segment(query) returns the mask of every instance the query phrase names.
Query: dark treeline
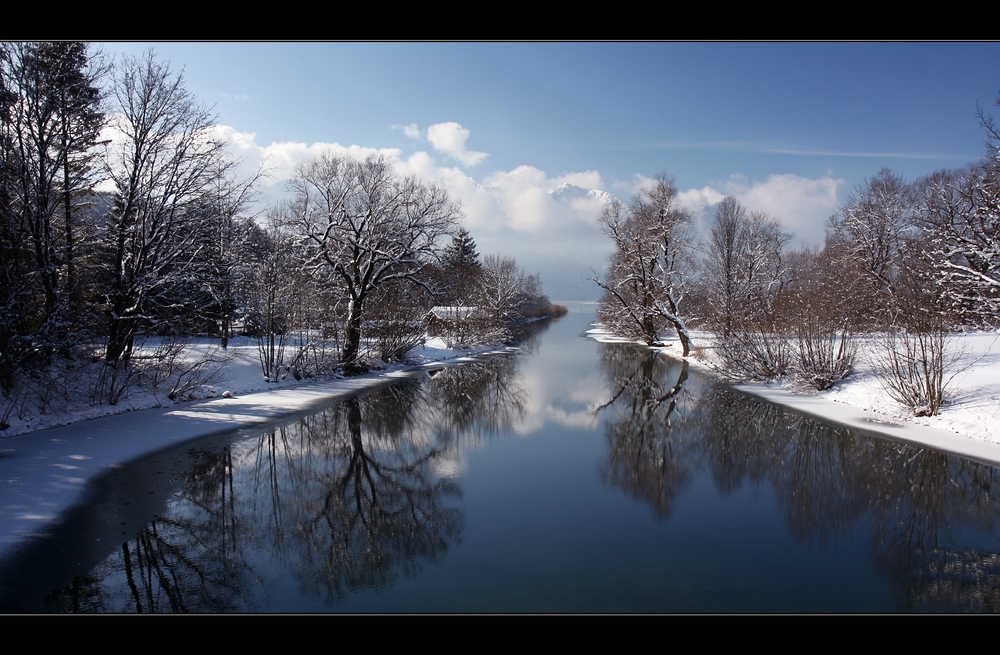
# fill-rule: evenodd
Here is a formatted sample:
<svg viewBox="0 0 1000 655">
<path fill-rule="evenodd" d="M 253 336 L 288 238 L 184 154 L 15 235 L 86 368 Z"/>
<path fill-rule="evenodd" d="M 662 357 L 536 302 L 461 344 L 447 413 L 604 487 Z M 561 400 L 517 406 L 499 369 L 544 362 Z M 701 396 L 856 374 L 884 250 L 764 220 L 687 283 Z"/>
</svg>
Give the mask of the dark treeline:
<svg viewBox="0 0 1000 655">
<path fill-rule="evenodd" d="M 551 313 L 537 276 L 527 276 L 511 257 L 479 257 L 472 238 L 460 228 L 463 212 L 441 187 L 399 175 L 389 159 L 373 156 L 361 161 L 328 153 L 296 169 L 283 203 L 262 211 L 256 191 L 267 174 L 243 175 L 209 109 L 187 91 L 182 75 L 153 54 L 110 62 L 83 43 L 0 43 L 0 429 L 7 427 L 12 411 L 25 416 L 88 403 L 115 404 L 137 387 L 163 389 L 170 398 L 182 397 L 214 368 L 182 357 L 185 336 L 217 336 L 220 352 L 208 363 L 221 364 L 231 335 L 244 334 L 257 338 L 262 375 L 271 382 L 290 375 L 300 378 L 338 369 L 361 372 L 377 361 L 399 359 L 423 337 L 430 308 L 457 304 L 474 305 L 480 322 L 459 341 L 514 339 L 525 320 Z M 143 342 L 155 335 L 155 348 Z"/>
<path fill-rule="evenodd" d="M 830 220 L 823 248 L 788 248 L 791 237 L 774 216 L 749 211 L 731 196 L 718 203 L 707 239 L 699 243 L 691 232 L 691 214 L 679 205 L 677 188 L 664 174 L 627 203 L 616 201 L 607 205 L 599 222 L 616 247 L 606 273 L 593 279 L 605 291 L 600 310 L 603 322 L 613 331 L 654 345 L 675 332 L 684 357 L 692 353 L 690 327 L 713 331 L 723 374 L 736 379 L 767 380 L 790 376 L 815 389 L 827 389 L 853 371 L 857 334 L 877 335 L 876 371 L 892 397 L 918 414 L 935 414 L 943 400 L 949 364 L 948 334 L 956 330 L 1000 326 L 1000 131 L 989 112 L 978 110 L 987 143 L 987 157 L 961 169 L 940 171 L 910 183 L 885 168 L 856 188 Z"/>
</svg>

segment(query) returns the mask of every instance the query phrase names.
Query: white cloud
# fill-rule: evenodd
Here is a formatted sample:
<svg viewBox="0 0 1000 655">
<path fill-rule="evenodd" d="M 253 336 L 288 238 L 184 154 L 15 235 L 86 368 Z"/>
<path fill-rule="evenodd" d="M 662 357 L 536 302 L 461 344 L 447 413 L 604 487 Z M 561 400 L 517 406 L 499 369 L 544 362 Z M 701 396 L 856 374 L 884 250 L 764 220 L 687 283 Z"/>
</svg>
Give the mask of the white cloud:
<svg viewBox="0 0 1000 655">
<path fill-rule="evenodd" d="M 420 140 L 425 139 L 424 135 L 415 122 L 408 125 L 392 125 L 390 128 L 400 130 L 409 138 Z"/>
<path fill-rule="evenodd" d="M 432 125 L 427 129 L 427 139 L 435 149 L 448 155 L 467 166 L 473 166 L 481 162 L 487 157 L 487 153 L 467 150 L 465 143 L 471 134 L 470 130 L 463 128 L 458 122 L 445 122 Z M 416 128 L 415 124 L 409 127 Z"/>
<path fill-rule="evenodd" d="M 757 181 L 751 182 L 743 175 L 733 175 L 724 185 L 724 193 L 735 195 L 750 211 L 764 211 L 781 221 L 795 237 L 804 243 L 822 244 L 827 220 L 836 210 L 838 202 L 838 190 L 845 184 L 845 180 L 828 175 L 817 179 L 803 177 L 793 174 L 773 174 L 763 182 Z"/>
<path fill-rule="evenodd" d="M 721 201 L 726 196 L 710 186 L 707 186 L 700 189 L 690 189 L 686 191 L 678 193 L 678 203 L 684 208 L 697 215 L 704 211 L 708 207 L 713 206 Z"/>
<path fill-rule="evenodd" d="M 314 159 L 321 153 L 327 151 L 352 157 L 358 159 L 363 159 L 370 155 L 381 155 L 398 162 L 402 154 L 401 150 L 394 148 L 372 148 L 355 145 L 344 146 L 336 142 L 329 143 L 317 142 L 310 144 L 298 142 L 274 142 L 267 146 L 261 146 L 255 142 L 256 133 L 240 132 L 229 126 L 217 125 L 214 129 L 215 135 L 228 141 L 235 156 L 243 161 L 242 167 L 244 173 L 253 174 L 262 162 L 268 179 L 273 183 L 282 182 L 292 177 L 297 166 L 301 163 Z"/>
<path fill-rule="evenodd" d="M 356 159 L 363 159 L 371 155 L 382 155 L 397 162 L 402 153 L 398 148 L 372 148 L 355 145 L 345 146 L 335 142 L 331 143 L 318 142 L 310 144 L 287 142 L 273 144 L 261 149 L 262 156 L 266 158 L 267 164 L 273 179 L 282 180 L 290 178 L 299 163 L 313 159 L 322 152 L 331 152 L 352 157 Z"/>
<path fill-rule="evenodd" d="M 537 168 L 524 165 L 509 171 L 496 171 L 477 181 L 458 166 L 440 166 L 432 154 L 422 150 L 405 157 L 399 149 L 325 143 L 279 142 L 264 146 L 257 144 L 255 133 L 239 131 L 229 126 L 216 125 L 213 134 L 228 141 L 231 152 L 241 160 L 241 173 L 246 176 L 254 175 L 263 161 L 270 185 L 264 188 L 263 202 L 274 202 L 284 197 L 283 182 L 293 176 L 297 165 L 315 158 L 320 152 L 331 151 L 360 159 L 372 154 L 380 154 L 390 159 L 401 174 L 417 176 L 423 182 L 440 184 L 462 205 L 465 225 L 476 240 L 481 254 L 500 253 L 513 255 L 533 272 L 551 267 L 573 276 L 573 265 L 585 274 L 590 267 L 601 268 L 610 252 L 611 244 L 600 232 L 597 221 L 602 205 L 601 194 L 605 186 L 599 171 L 571 171 L 552 176 Z M 551 194 L 562 184 L 577 187 L 561 194 Z"/>
</svg>

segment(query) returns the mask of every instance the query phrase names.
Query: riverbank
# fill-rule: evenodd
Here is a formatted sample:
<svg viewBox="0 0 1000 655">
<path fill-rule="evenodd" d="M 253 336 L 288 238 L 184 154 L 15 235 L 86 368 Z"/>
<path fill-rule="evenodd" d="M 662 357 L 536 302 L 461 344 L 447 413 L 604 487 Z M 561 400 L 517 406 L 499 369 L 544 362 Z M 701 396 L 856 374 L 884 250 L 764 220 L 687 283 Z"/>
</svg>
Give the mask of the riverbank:
<svg viewBox="0 0 1000 655">
<path fill-rule="evenodd" d="M 174 362 L 175 369 L 192 371 L 187 377 L 188 385 L 181 398 L 174 400 L 168 397 L 170 392 L 169 381 L 154 389 L 132 385 L 114 405 L 95 403 L 85 389 L 75 389 L 70 392 L 51 392 L 52 397 L 44 408 L 33 407 L 21 417 L 15 411 L 7 418 L 10 426 L 0 431 L 0 450 L 7 438 L 91 419 L 148 409 L 176 405 L 178 401 L 206 400 L 261 392 L 295 388 L 322 380 L 344 379 L 343 375 L 335 372 L 317 379 L 296 380 L 285 366 L 278 380 L 268 381 L 263 377 L 257 340 L 251 337 L 241 336 L 230 339 L 227 349 L 221 350 L 216 338 L 195 338 L 188 340 Z M 493 346 L 465 349 L 448 348 L 443 339 L 431 337 L 407 353 L 406 364 L 416 365 L 469 355 L 497 348 Z M 151 357 L 164 345 L 161 337 L 148 340 L 137 354 Z M 90 371 L 77 376 L 77 388 L 92 385 L 94 372 Z M 379 363 L 374 375 L 400 370 L 404 365 Z M 294 344 L 286 344 L 286 357 L 290 357 Z"/>
<path fill-rule="evenodd" d="M 68 416 L 61 417 L 67 424 L 0 439 L 0 553 L 29 535 L 37 534 L 58 517 L 59 513 L 78 501 L 87 481 L 100 472 L 141 456 L 199 437 L 253 426 L 311 411 L 342 398 L 390 384 L 401 378 L 422 374 L 437 368 L 460 365 L 476 358 L 509 351 L 505 346 L 493 346 L 467 350 L 448 349 L 441 340 L 430 339 L 412 352 L 408 363 L 357 376 L 283 385 L 260 391 L 236 392 L 232 390 L 259 383 L 246 381 L 252 370 L 250 358 L 235 358 L 226 376 L 220 377 L 216 385 L 230 396 L 197 400 L 160 407 L 152 407 L 92 418 Z"/>
<path fill-rule="evenodd" d="M 994 331 L 955 335 L 953 350 L 957 354 L 956 373 L 946 390 L 946 401 L 937 417 L 917 417 L 894 401 L 883 389 L 866 354 L 872 343 L 861 338 L 855 369 L 848 378 L 825 392 L 805 392 L 787 381 L 737 384 L 734 388 L 796 411 L 849 427 L 874 433 L 894 439 L 911 442 L 992 464 L 1000 463 L 1000 340 Z M 692 332 L 694 354 L 687 359 L 691 364 L 709 375 L 719 375 L 711 333 Z M 604 331 L 598 323 L 586 334 L 597 341 L 616 342 L 628 341 Z M 671 357 L 680 358 L 679 342 L 675 338 L 657 350 Z"/>
</svg>

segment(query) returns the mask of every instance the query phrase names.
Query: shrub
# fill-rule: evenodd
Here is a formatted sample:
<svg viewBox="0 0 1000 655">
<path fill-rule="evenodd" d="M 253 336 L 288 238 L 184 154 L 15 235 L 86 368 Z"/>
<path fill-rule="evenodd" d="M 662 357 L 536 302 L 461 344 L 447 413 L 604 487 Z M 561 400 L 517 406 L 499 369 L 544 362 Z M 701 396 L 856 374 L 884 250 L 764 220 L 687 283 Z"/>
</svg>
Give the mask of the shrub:
<svg viewBox="0 0 1000 655">
<path fill-rule="evenodd" d="M 942 321 L 919 330 L 889 329 L 876 345 L 872 363 L 874 370 L 887 393 L 895 400 L 913 411 L 915 416 L 932 416 L 938 413 L 943 402 L 947 385 L 957 372 L 955 365 L 962 353 L 954 350 Z"/>
<path fill-rule="evenodd" d="M 729 378 L 739 380 L 765 381 L 784 377 L 792 369 L 792 350 L 787 340 L 781 335 L 766 331 L 762 328 L 749 328 L 741 327 L 733 330 L 729 336 L 722 338 L 718 344 L 717 349 L 722 361 L 722 373 Z"/>
<path fill-rule="evenodd" d="M 809 321 L 800 326 L 798 334 L 798 361 L 795 376 L 803 383 L 817 390 L 826 390 L 845 378 L 852 372 L 857 350 L 855 337 L 847 330 L 822 329 L 814 322 Z"/>
</svg>

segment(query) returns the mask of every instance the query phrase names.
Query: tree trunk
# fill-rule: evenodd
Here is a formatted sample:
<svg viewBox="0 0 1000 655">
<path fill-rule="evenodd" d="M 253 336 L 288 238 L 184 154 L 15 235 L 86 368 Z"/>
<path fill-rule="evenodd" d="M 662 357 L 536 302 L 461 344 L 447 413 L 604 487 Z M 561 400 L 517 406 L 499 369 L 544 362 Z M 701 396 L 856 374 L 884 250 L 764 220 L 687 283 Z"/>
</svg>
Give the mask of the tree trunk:
<svg viewBox="0 0 1000 655">
<path fill-rule="evenodd" d="M 108 365 L 115 365 L 120 361 L 128 362 L 133 348 L 135 328 L 131 320 L 115 320 L 111 323 L 106 351 L 105 362 Z"/>
<path fill-rule="evenodd" d="M 690 337 L 688 330 L 684 322 L 680 319 L 672 321 L 682 345 L 682 356 L 687 357 L 690 353 L 691 348 Z"/>
<path fill-rule="evenodd" d="M 349 318 L 347 323 L 344 348 L 343 347 L 342 362 L 344 365 L 349 367 L 354 365 L 359 354 L 362 322 L 362 304 L 360 300 L 351 299 L 349 306 Z"/>
</svg>

